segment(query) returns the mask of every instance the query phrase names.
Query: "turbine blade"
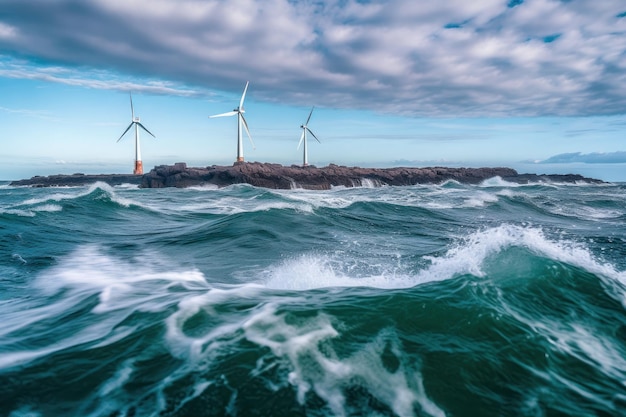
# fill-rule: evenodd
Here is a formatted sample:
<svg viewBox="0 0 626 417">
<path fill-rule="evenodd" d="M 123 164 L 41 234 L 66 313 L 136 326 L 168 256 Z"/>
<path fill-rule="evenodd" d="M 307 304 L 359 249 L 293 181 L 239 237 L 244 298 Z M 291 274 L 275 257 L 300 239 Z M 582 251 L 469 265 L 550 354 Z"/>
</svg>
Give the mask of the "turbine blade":
<svg viewBox="0 0 626 417">
<path fill-rule="evenodd" d="M 243 105 L 245 97 L 249 83 L 250 82 L 246 82 L 246 86 L 245 86 L 240 102 L 239 107 L 240 111 L 243 107 Z"/>
<path fill-rule="evenodd" d="M 309 128 L 307 126 L 306 130 L 320 143 L 321 143 L 321 142 Z"/>
<path fill-rule="evenodd" d="M 131 109 L 131 113 L 132 119 L 130 120 L 134 120 L 134 109 L 132 99 L 132 93 L 129 92 L 130 100 Z"/>
<path fill-rule="evenodd" d="M 145 131 L 155 138 L 157 137 L 151 133 L 148 129 L 139 122 L 136 123 Z"/>
<path fill-rule="evenodd" d="M 255 145 L 250 134 L 249 128 L 247 123 L 243 115 L 243 114 L 240 113 L 240 116 L 243 122 L 244 127 L 246 131 L 250 141 L 253 147 L 253 149 L 256 149 Z"/>
<path fill-rule="evenodd" d="M 313 106 L 312 108 L 305 124 L 305 125 L 309 125 L 308 124 L 311 118 L 314 108 Z"/>
<path fill-rule="evenodd" d="M 216 115 L 208 116 L 210 118 L 214 118 L 228 116 L 232 116 L 237 114 L 239 113 L 235 111 L 231 111 L 229 112 Z"/>
<path fill-rule="evenodd" d="M 304 128 L 300 139 L 300 140 L 298 144 L 297 148 L 298 150 L 303 141 L 305 135 L 305 131 Z"/>
<path fill-rule="evenodd" d="M 122 138 L 128 131 L 132 126 L 133 126 L 134 122 L 131 122 L 124 132 L 119 138 L 116 142 L 119 142 Z"/>
</svg>

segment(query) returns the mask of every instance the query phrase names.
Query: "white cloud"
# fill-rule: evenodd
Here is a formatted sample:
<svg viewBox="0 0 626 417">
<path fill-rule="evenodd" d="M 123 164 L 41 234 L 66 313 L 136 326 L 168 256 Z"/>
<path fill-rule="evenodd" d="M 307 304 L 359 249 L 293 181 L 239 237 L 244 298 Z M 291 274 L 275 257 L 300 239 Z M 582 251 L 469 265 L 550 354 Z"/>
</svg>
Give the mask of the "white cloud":
<svg viewBox="0 0 626 417">
<path fill-rule="evenodd" d="M 211 89 L 240 90 L 243 80 L 249 80 L 257 98 L 285 103 L 360 108 L 411 115 L 461 116 L 492 115 L 499 116 L 620 114 L 626 110 L 626 15 L 617 2 L 568 2 L 557 0 L 526 0 L 511 8 L 506 0 L 471 2 L 459 0 L 440 2 L 397 0 L 329 0 L 322 2 L 275 0 L 180 0 L 95 0 L 91 2 L 19 0 L 4 0 L 3 20 L 0 24 L 0 53 L 15 56 L 16 51 L 50 65 L 21 76 L 102 88 L 131 89 L 112 74 L 129 74 L 134 79 L 171 80 L 160 85 L 144 83 L 144 90 L 165 94 L 197 94 Z M 63 68 L 81 67 L 81 75 L 70 70 L 60 75 L 49 73 L 57 64 Z M 0 66 L 0 75 L 18 77 L 20 73 L 9 74 Z M 83 76 L 85 67 L 94 71 Z"/>
<path fill-rule="evenodd" d="M 95 89 L 130 91 L 167 95 L 188 96 L 207 96 L 212 95 L 207 91 L 189 88 L 172 82 L 157 80 L 136 80 L 128 77 L 122 78 L 108 71 L 96 70 L 87 71 L 90 76 L 85 76 L 85 70 L 58 66 L 48 66 L 34 65 L 26 61 L 9 59 L 0 55 L 0 77 L 38 80 Z M 0 107 L 0 110 L 11 111 Z M 14 110 L 11 112 L 22 112 Z"/>
<path fill-rule="evenodd" d="M 5 38 L 5 39 L 9 39 L 16 38 L 17 36 L 17 31 L 15 27 L 5 24 L 2 22 L 0 22 L 0 39 Z"/>
</svg>

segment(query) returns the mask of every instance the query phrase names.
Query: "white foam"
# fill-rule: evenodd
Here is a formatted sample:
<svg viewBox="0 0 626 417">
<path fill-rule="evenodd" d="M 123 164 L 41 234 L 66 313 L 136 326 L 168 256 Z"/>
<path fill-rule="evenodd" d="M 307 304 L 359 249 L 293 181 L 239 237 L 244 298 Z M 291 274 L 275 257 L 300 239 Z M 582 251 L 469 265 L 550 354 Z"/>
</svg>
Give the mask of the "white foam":
<svg viewBox="0 0 626 417">
<path fill-rule="evenodd" d="M 599 334 L 597 330 L 585 328 L 582 323 L 572 323 L 570 333 L 561 339 L 561 348 L 567 351 L 572 355 L 577 356 L 584 356 L 582 359 L 593 366 L 598 366 L 608 375 L 617 380 L 622 381 L 624 387 L 626 387 L 626 380 L 624 379 L 626 368 L 626 361 L 621 350 L 606 338 Z M 574 352 L 572 347 L 576 346 L 579 353 Z"/>
<path fill-rule="evenodd" d="M 231 215 L 235 214 L 261 212 L 273 210 L 292 210 L 305 213 L 311 213 L 313 210 L 313 206 L 304 200 L 288 201 L 268 200 L 258 199 L 257 196 L 250 198 L 240 198 L 228 196 L 224 196 L 215 200 L 209 201 L 201 201 L 187 204 L 182 206 L 182 210 L 196 212 L 201 211 L 210 213 Z"/>
<path fill-rule="evenodd" d="M 14 215 L 22 217 L 33 217 L 37 214 L 31 210 L 11 209 L 5 209 L 7 210 L 0 209 L 0 214 L 7 214 Z"/>
<path fill-rule="evenodd" d="M 459 181 L 452 179 L 448 179 L 437 186 L 442 187 L 453 187 L 462 186 L 462 185 Z"/>
<path fill-rule="evenodd" d="M 208 191 L 214 191 L 219 189 L 218 185 L 212 184 L 204 184 L 204 185 L 188 187 L 185 189 L 192 191 L 203 191 L 201 192 Z"/>
<path fill-rule="evenodd" d="M 152 209 L 148 206 L 142 205 L 136 201 L 123 197 L 116 193 L 113 187 L 103 182 L 96 182 L 90 186 L 86 193 L 82 194 L 78 196 L 83 196 L 88 195 L 99 189 L 105 192 L 112 201 L 124 207 L 136 206 L 141 207 L 147 209 Z"/>
<path fill-rule="evenodd" d="M 607 209 L 601 209 L 588 206 L 577 206 L 573 207 L 571 206 L 565 207 L 561 206 L 557 206 L 557 209 L 550 210 L 561 215 L 578 218 L 581 218 L 594 221 L 599 220 L 617 219 L 626 214 L 626 213 L 617 210 Z"/>
<path fill-rule="evenodd" d="M 138 189 L 136 190 L 140 189 L 140 185 L 139 184 L 123 183 L 122 184 L 116 185 L 113 187 L 116 189 L 133 190 Z"/>
<path fill-rule="evenodd" d="M 229 335 L 234 335 L 241 326 L 246 317 L 230 322 L 222 317 L 222 324 L 208 329 L 204 335 L 190 336 L 184 333 L 183 328 L 185 322 L 190 318 L 202 310 L 210 316 L 217 314 L 212 307 L 233 299 L 245 299 L 258 295 L 262 287 L 252 284 L 248 284 L 228 289 L 221 289 L 213 288 L 208 291 L 198 295 L 187 296 L 179 302 L 177 311 L 166 319 L 167 330 L 165 338 L 171 352 L 174 356 L 195 362 L 207 359 L 207 355 L 211 357 L 219 353 L 219 348 L 224 342 L 221 338 L 228 339 Z"/>
<path fill-rule="evenodd" d="M 593 368 L 603 372 L 607 377 L 620 382 L 625 387 L 624 371 L 626 367 L 626 362 L 621 347 L 613 343 L 611 336 L 607 337 L 595 328 L 588 328 L 581 321 L 551 320 L 544 316 L 540 321 L 533 316 L 529 316 L 525 310 L 518 311 L 512 306 L 506 303 L 502 303 L 501 308 L 518 321 L 527 325 L 532 328 L 535 334 L 541 335 L 550 343 L 550 348 L 546 353 L 546 357 L 554 352 L 563 353 L 568 357 L 574 358 L 589 365 Z M 589 390 L 586 385 L 569 379 L 565 376 L 553 371 L 545 373 L 529 366 L 530 371 L 550 381 L 555 380 L 592 401 L 603 403 L 603 407 L 613 408 L 611 402 Z"/>
<path fill-rule="evenodd" d="M 23 264 L 27 264 L 28 263 L 20 254 L 16 253 L 15 253 L 11 255 L 12 258 L 18 261 Z"/>
<path fill-rule="evenodd" d="M 104 191 L 112 201 L 124 207 L 129 207 L 132 205 L 143 207 L 142 205 L 132 200 L 122 197 L 115 192 L 113 187 L 103 182 L 96 182 L 77 192 L 75 188 L 68 188 L 68 193 L 60 193 L 56 192 L 51 194 L 47 194 L 48 189 L 42 190 L 46 192 L 43 197 L 30 198 L 12 207 L 22 210 L 21 206 L 35 206 L 30 210 L 37 211 L 58 211 L 63 208 L 56 209 L 59 205 L 49 203 L 50 201 L 59 202 L 81 198 L 89 195 L 98 190 Z"/>
<path fill-rule="evenodd" d="M 174 284 L 194 285 L 203 288 L 208 288 L 205 278 L 201 272 L 195 269 L 187 270 L 177 270 L 170 265 L 160 264 L 153 261 L 160 258 L 149 253 L 140 253 L 134 262 L 117 259 L 105 254 L 98 246 L 92 245 L 79 248 L 69 256 L 65 258 L 56 266 L 48 270 L 35 281 L 35 286 L 49 294 L 53 294 L 65 288 L 72 288 L 79 291 L 98 291 L 100 303 L 94 309 L 94 313 L 101 313 L 118 309 L 126 309 L 137 305 L 139 297 L 143 311 L 158 310 L 163 307 L 159 301 L 165 294 L 157 291 L 143 290 L 137 286 L 143 282 L 152 283 L 160 281 L 163 289 Z M 140 259 L 151 259 L 153 263 L 146 265 Z"/>
<path fill-rule="evenodd" d="M 55 204 L 41 204 L 43 205 L 38 205 L 29 209 L 0 209 L 0 214 L 5 214 L 16 215 L 22 217 L 35 217 L 37 212 L 59 212 L 63 210 L 62 206 Z"/>
<path fill-rule="evenodd" d="M 32 208 L 33 211 L 38 212 L 58 212 L 63 210 L 62 206 L 55 204 L 42 204 L 44 205 L 37 206 Z"/>
<path fill-rule="evenodd" d="M 508 188 L 503 188 L 505 189 L 499 190 L 496 194 L 496 195 L 506 197 L 512 198 L 513 197 L 521 196 L 525 195 L 523 193 L 515 192 Z"/>
<path fill-rule="evenodd" d="M 432 209 L 449 209 L 473 207 L 483 207 L 489 204 L 498 202 L 500 193 L 484 191 L 475 187 L 452 188 L 438 185 L 429 184 L 401 187 L 387 187 L 385 193 L 375 193 L 364 187 L 356 187 L 352 188 L 338 187 L 324 191 L 298 190 L 288 190 L 272 191 L 284 198 L 308 204 L 314 209 L 323 208 L 344 209 L 356 203 L 382 203 L 408 207 L 420 207 Z"/>
<path fill-rule="evenodd" d="M 367 178 L 361 178 L 360 181 L 360 186 L 363 188 L 379 188 L 383 186 L 383 185 L 380 181 L 374 180 Z"/>
<path fill-rule="evenodd" d="M 97 246 L 84 246 L 60 260 L 57 265 L 40 273 L 34 280 L 28 298 L 14 300 L 2 304 L 2 319 L 0 323 L 0 340 L 4 338 L 9 344 L 8 335 L 19 333 L 29 334 L 28 329 L 36 323 L 47 320 L 54 320 L 67 314 L 90 297 L 97 295 L 100 302 L 90 312 L 98 315 L 96 319 L 74 323 L 70 333 L 64 328 L 64 324 L 27 337 L 55 340 L 35 349 L 9 351 L 0 356 L 0 369 L 17 366 L 61 350 L 88 343 L 97 346 L 106 346 L 127 336 L 135 330 L 132 326 L 120 325 L 134 311 L 161 312 L 176 304 L 186 293 L 178 291 L 170 291 L 170 287 L 183 287 L 189 291 L 197 290 L 206 291 L 209 287 L 203 275 L 198 270 L 179 270 L 171 265 L 154 262 L 155 257 L 141 252 L 135 260 L 123 261 L 106 254 Z M 13 339 L 10 343 L 19 347 L 19 339 Z M 147 265 L 140 259 L 151 259 L 152 263 Z"/>
<path fill-rule="evenodd" d="M 167 266 L 159 263 L 157 254 L 146 252 L 136 254 L 136 258 L 131 261 L 123 260 L 110 256 L 99 245 L 85 245 L 79 247 L 60 261 L 58 265 L 48 270 L 37 280 L 38 284 L 44 286 L 49 285 L 54 288 L 58 285 L 64 286 L 77 284 L 86 286 L 103 287 L 116 284 L 127 284 L 150 280 L 164 280 L 177 282 L 190 281 L 201 283 L 206 283 L 202 274 L 198 270 L 162 272 L 162 267 Z M 140 261 L 145 258 L 151 260 L 150 265 Z"/>
<path fill-rule="evenodd" d="M 324 208 L 341 209 L 346 208 L 356 203 L 370 203 L 377 202 L 410 207 L 427 207 L 442 204 L 446 209 L 459 206 L 449 202 L 441 203 L 440 196 L 449 196 L 464 190 L 448 189 L 433 185 L 418 185 L 402 187 L 387 187 L 384 193 L 371 192 L 367 187 L 335 187 L 330 190 L 319 191 L 305 190 L 273 190 L 272 192 L 278 194 L 284 198 L 309 204 L 314 208 Z"/>
<path fill-rule="evenodd" d="M 500 176 L 497 176 L 490 178 L 483 181 L 478 185 L 481 187 L 519 187 L 524 185 L 507 181 L 503 180 Z"/>
<path fill-rule="evenodd" d="M 288 382 L 297 389 L 297 400 L 304 406 L 306 394 L 312 391 L 326 402 L 333 415 L 339 416 L 350 415 L 351 411 L 346 404 L 345 389 L 356 385 L 368 391 L 374 398 L 390 407 L 397 416 L 414 416 L 414 406 L 417 402 L 424 412 L 432 416 L 445 416 L 444 412 L 425 395 L 419 370 L 410 368 L 405 364 L 395 336 L 392 330 L 384 330 L 369 343 L 362 345 L 358 351 L 346 358 L 339 358 L 333 351 L 331 345 L 325 344 L 325 349 L 320 349 L 321 343 L 337 337 L 339 333 L 333 326 L 329 317 L 322 313 L 296 325 L 287 322 L 284 314 L 279 313 L 276 305 L 268 304 L 244 324 L 245 337 L 252 342 L 269 348 L 275 357 L 285 361 L 289 371 Z M 390 348 L 394 355 L 399 358 L 399 368 L 391 371 L 384 367 L 381 357 L 386 348 Z M 262 374 L 267 367 L 264 360 L 257 364 L 256 374 Z"/>
<path fill-rule="evenodd" d="M 35 205 L 43 203 L 50 201 L 60 202 L 66 200 L 71 200 L 79 198 L 90 194 L 96 190 L 99 189 L 106 191 L 114 192 L 113 191 L 112 187 L 107 184 L 103 182 L 97 182 L 92 184 L 85 190 L 81 192 L 75 192 L 75 188 L 67 188 L 68 193 L 54 193 L 47 195 L 43 197 L 33 198 L 27 199 L 19 205 Z"/>
<path fill-rule="evenodd" d="M 472 197 L 466 199 L 463 207 L 483 207 L 489 203 L 494 203 L 498 202 L 498 196 L 490 193 L 480 191 L 472 194 Z"/>
<path fill-rule="evenodd" d="M 367 201 L 363 199 L 353 199 L 346 196 L 340 196 L 335 192 L 316 192 L 308 190 L 302 190 L 297 192 L 288 192 L 280 191 L 276 192 L 283 197 L 297 202 L 300 204 L 310 206 L 311 211 L 315 208 L 320 208 L 320 207 L 341 209 L 348 207 L 357 201 Z"/>
<path fill-rule="evenodd" d="M 461 240 L 441 256 L 424 256 L 430 265 L 416 272 L 410 266 L 398 263 L 397 258 L 391 259 L 388 266 L 369 264 L 367 259 L 351 260 L 340 258 L 336 255 L 305 254 L 285 260 L 269 268 L 261 273 L 263 283 L 269 288 L 275 289 L 303 291 L 320 288 L 333 287 L 370 287 L 388 289 L 407 288 L 424 283 L 449 279 L 466 274 L 482 277 L 486 274 L 483 269 L 488 258 L 510 247 L 522 247 L 547 258 L 579 267 L 593 273 L 626 283 L 626 272 L 617 270 L 610 264 L 598 260 L 583 243 L 564 240 L 552 240 L 546 237 L 541 229 L 505 224 L 497 227 L 475 232 Z M 355 276 L 352 264 L 357 264 L 360 271 L 366 271 L 360 276 Z M 368 270 L 376 273 L 367 274 Z"/>
<path fill-rule="evenodd" d="M 99 394 L 101 397 L 105 397 L 117 390 L 125 384 L 130 378 L 130 377 L 135 370 L 132 360 L 126 360 L 116 372 L 113 376 L 102 385 L 99 390 Z"/>
<path fill-rule="evenodd" d="M 332 259 L 326 256 L 305 254 L 298 257 L 284 261 L 278 265 L 270 268 L 262 273 L 264 285 L 272 289 L 303 291 L 313 289 L 333 287 L 369 287 L 390 289 L 397 288 L 408 288 L 415 285 L 415 280 L 411 276 L 401 274 L 397 275 L 392 272 L 359 277 L 350 277 L 345 271 L 334 268 Z M 339 262 L 338 265 L 345 265 L 345 262 Z"/>
<path fill-rule="evenodd" d="M 0 369 L 10 368 L 24 364 L 41 357 L 76 346 L 94 342 L 101 339 L 112 332 L 116 325 L 120 323 L 121 319 L 114 316 L 108 316 L 78 328 L 74 328 L 74 333 L 62 338 L 54 338 L 58 340 L 42 348 L 26 350 L 5 352 L 0 357 Z M 30 317 L 34 313 L 42 317 L 42 319 L 48 319 L 55 316 L 41 315 L 41 309 L 24 309 L 19 317 L 14 316 L 13 318 L 22 318 L 20 328 L 25 330 L 29 321 L 34 322 Z M 54 305 L 51 310 L 55 310 L 62 314 L 69 310 L 73 304 L 71 300 L 67 299 Z M 47 332 L 53 334 L 61 331 L 57 329 L 51 329 Z M 8 325 L 15 325 L 14 319 Z M 3 333 L 7 333 L 3 324 Z M 44 338 L 47 335 L 37 335 Z M 79 300 L 74 300 L 74 302 L 79 302 Z"/>
<path fill-rule="evenodd" d="M 547 238 L 541 229 L 504 224 L 500 226 L 473 233 L 458 245 L 451 249 L 442 257 L 429 257 L 433 264 L 426 273 L 434 279 L 444 279 L 451 276 L 468 273 L 478 276 L 483 276 L 482 266 L 486 258 L 512 246 L 524 247 L 538 254 L 553 260 L 562 262 L 585 269 L 590 272 L 626 282 L 626 273 L 617 271 L 612 265 L 598 261 L 583 243 L 564 240 L 555 241 Z"/>
</svg>

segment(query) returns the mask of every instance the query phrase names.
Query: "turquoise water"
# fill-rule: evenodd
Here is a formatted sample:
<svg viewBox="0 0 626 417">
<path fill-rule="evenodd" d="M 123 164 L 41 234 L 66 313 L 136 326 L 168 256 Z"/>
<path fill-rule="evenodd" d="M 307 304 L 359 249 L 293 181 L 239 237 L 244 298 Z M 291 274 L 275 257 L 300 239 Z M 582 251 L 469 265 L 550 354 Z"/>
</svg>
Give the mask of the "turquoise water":
<svg viewBox="0 0 626 417">
<path fill-rule="evenodd" d="M 476 187 L 451 182 L 430 186 L 274 191 L 242 185 L 225 188 L 152 189 L 96 184 L 87 187 L 35 189 L 0 186 L 0 416 L 621 416 L 626 408 L 626 185 L 513 185 L 494 178 Z"/>
</svg>

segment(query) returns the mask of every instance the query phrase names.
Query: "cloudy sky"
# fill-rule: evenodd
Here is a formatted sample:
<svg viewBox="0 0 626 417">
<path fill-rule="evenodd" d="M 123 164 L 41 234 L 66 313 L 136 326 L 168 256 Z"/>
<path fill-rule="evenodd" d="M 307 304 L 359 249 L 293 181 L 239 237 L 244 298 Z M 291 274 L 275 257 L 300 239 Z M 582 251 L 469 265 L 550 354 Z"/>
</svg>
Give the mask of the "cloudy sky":
<svg viewBox="0 0 626 417">
<path fill-rule="evenodd" d="M 554 0 L 409 1 L 401 0 L 0 0 L 0 179 L 73 172 L 131 172 L 133 167 L 132 134 L 115 143 L 130 121 L 129 91 L 133 93 L 136 114 L 157 138 L 142 135 L 144 167 L 183 161 L 196 166 L 232 163 L 236 156 L 236 118 L 208 119 L 208 115 L 230 111 L 237 106 L 246 81 L 251 82 L 245 102 L 246 116 L 256 147 L 244 142 L 246 161 L 301 163 L 300 128 L 312 106 L 316 106 L 309 126 L 322 141 L 309 143 L 309 163 L 378 166 L 403 165 L 507 165 L 526 172 L 572 172 L 626 182 L 626 3 L 618 1 Z"/>
</svg>

